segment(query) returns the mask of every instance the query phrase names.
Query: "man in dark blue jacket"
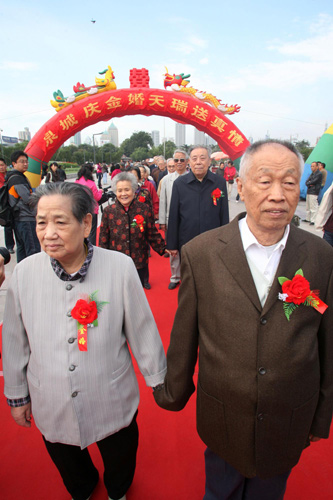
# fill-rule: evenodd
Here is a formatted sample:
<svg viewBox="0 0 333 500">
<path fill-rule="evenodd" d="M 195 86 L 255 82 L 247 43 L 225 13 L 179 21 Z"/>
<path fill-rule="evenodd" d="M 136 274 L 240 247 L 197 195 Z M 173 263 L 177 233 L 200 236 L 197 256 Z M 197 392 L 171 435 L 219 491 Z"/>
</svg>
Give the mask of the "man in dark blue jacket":
<svg viewBox="0 0 333 500">
<path fill-rule="evenodd" d="M 191 170 L 188 175 L 179 177 L 174 183 L 172 192 L 167 239 L 167 247 L 170 251 L 172 255 L 176 255 L 181 249 L 183 245 L 196 236 L 204 232 L 224 225 L 229 222 L 228 202 L 226 184 L 225 180 L 221 176 L 217 176 L 209 171 L 210 161 L 210 153 L 207 147 L 201 146 L 194 146 L 190 152 L 189 162 Z"/>
</svg>

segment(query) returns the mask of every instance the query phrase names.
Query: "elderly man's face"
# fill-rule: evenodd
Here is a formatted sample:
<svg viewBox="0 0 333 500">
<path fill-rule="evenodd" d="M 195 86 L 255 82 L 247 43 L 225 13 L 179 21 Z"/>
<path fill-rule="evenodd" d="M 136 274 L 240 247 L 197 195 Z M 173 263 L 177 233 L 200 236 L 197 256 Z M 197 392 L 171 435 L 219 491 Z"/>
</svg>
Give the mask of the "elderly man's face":
<svg viewBox="0 0 333 500">
<path fill-rule="evenodd" d="M 67 196 L 56 194 L 55 195 L 43 196 L 38 203 L 36 221 L 36 232 L 42 248 L 49 256 L 59 261 L 62 266 L 66 269 L 70 268 L 82 255 L 84 251 L 84 239 L 90 235 L 92 216 L 88 213 L 80 224 L 73 214 L 71 199 Z"/>
<path fill-rule="evenodd" d="M 174 161 L 176 166 L 176 170 L 179 175 L 181 175 L 185 172 L 187 163 L 185 154 L 180 152 L 178 152 L 174 154 Z"/>
<path fill-rule="evenodd" d="M 171 160 L 167 163 L 167 167 L 168 173 L 172 173 L 175 172 L 176 167 L 174 162 L 175 161 Z"/>
<path fill-rule="evenodd" d="M 159 160 L 157 164 L 157 165 L 160 170 L 160 171 L 164 171 L 166 167 L 166 162 L 163 160 Z"/>
<path fill-rule="evenodd" d="M 313 173 L 314 172 L 317 171 L 319 167 L 317 163 L 315 162 L 314 161 L 311 165 L 311 169 Z"/>
<path fill-rule="evenodd" d="M 238 189 L 241 198 L 245 203 L 247 214 L 247 220 L 250 230 L 261 244 L 266 245 L 274 244 L 282 238 L 286 225 L 290 223 L 298 203 L 300 191 L 299 183 L 301 174 L 298 157 L 282 145 L 274 144 L 269 144 L 261 147 L 250 159 L 251 163 L 245 177 L 237 179 Z"/>
<path fill-rule="evenodd" d="M 211 162 L 210 158 L 206 149 L 202 148 L 197 148 L 191 151 L 190 158 L 190 166 L 193 173 L 198 180 L 202 180 L 205 176 L 207 172 Z"/>
</svg>

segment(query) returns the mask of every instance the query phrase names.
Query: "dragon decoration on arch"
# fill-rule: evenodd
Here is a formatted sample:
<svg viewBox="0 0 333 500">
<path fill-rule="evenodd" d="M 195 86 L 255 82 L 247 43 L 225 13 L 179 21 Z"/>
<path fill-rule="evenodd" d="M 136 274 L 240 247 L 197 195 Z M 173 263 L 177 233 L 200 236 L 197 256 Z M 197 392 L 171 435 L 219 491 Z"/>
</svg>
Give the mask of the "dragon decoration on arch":
<svg viewBox="0 0 333 500">
<path fill-rule="evenodd" d="M 117 87 L 114 81 L 115 77 L 111 67 L 109 65 L 107 69 L 98 74 L 104 75 L 104 78 L 95 77 L 95 85 L 87 87 L 82 83 L 78 83 L 72 87 L 75 93 L 65 98 L 63 94 L 59 89 L 53 93 L 54 100 L 49 101 L 57 112 L 77 101 L 89 96 L 116 89 Z M 239 112 L 241 108 L 237 104 L 231 105 L 224 104 L 213 95 L 204 91 L 200 91 L 188 85 L 191 82 L 187 79 L 192 75 L 183 73 L 171 75 L 166 67 L 166 72 L 164 75 L 164 88 L 173 90 L 177 92 L 189 94 L 201 101 L 208 103 L 226 115 L 231 115 Z"/>
<path fill-rule="evenodd" d="M 173 90 L 178 92 L 190 94 L 200 100 L 206 102 L 215 107 L 224 114 L 229 115 L 239 112 L 241 108 L 237 105 L 231 105 L 223 104 L 221 101 L 211 94 L 206 92 L 200 91 L 192 87 L 187 87 L 190 81 L 186 79 L 192 76 L 189 74 L 185 75 L 184 73 L 176 74 L 171 75 L 166 67 L 166 72 L 164 75 L 164 87 L 166 90 L 169 86 Z"/>
<path fill-rule="evenodd" d="M 111 67 L 109 65 L 107 69 L 99 73 L 101 75 L 105 75 L 104 78 L 95 77 L 95 85 L 87 87 L 82 83 L 78 83 L 73 86 L 74 94 L 68 97 L 64 97 L 63 93 L 59 90 L 53 93 L 54 100 L 50 101 L 52 106 L 54 107 L 57 112 L 67 106 L 71 105 L 72 103 L 85 98 L 92 95 L 111 90 L 115 90 L 117 88 L 114 79 L 114 74 Z"/>
</svg>

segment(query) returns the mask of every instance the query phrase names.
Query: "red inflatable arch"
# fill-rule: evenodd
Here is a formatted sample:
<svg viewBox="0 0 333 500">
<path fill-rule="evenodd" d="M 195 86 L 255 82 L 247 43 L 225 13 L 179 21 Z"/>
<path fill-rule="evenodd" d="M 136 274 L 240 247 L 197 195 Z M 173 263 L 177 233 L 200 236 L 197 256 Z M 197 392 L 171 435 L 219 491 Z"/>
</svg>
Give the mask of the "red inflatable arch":
<svg viewBox="0 0 333 500">
<path fill-rule="evenodd" d="M 33 187 L 39 186 L 42 163 L 48 162 L 63 143 L 76 133 L 89 126 L 101 121 L 108 121 L 113 118 L 128 115 L 141 114 L 146 116 L 159 115 L 171 118 L 179 122 L 192 125 L 211 136 L 229 156 L 233 160 L 241 156 L 250 143 L 236 126 L 221 112 L 216 108 L 209 105 L 190 95 L 178 92 L 159 89 L 150 89 L 148 82 L 135 87 L 136 82 L 131 79 L 131 88 L 112 90 L 90 96 L 64 107 L 42 126 L 32 139 L 25 150 L 29 157 L 28 177 Z"/>
</svg>

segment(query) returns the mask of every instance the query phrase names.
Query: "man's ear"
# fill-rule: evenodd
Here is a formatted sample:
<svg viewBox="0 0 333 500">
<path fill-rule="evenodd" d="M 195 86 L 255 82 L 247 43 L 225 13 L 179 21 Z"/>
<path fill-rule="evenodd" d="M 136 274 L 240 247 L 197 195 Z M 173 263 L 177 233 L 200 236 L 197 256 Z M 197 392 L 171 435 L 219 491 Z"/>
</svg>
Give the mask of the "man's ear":
<svg viewBox="0 0 333 500">
<path fill-rule="evenodd" d="M 236 179 L 238 194 L 239 192 L 240 198 L 243 202 L 244 201 L 243 190 L 243 183 L 241 178 L 239 177 L 236 178 Z"/>
</svg>

